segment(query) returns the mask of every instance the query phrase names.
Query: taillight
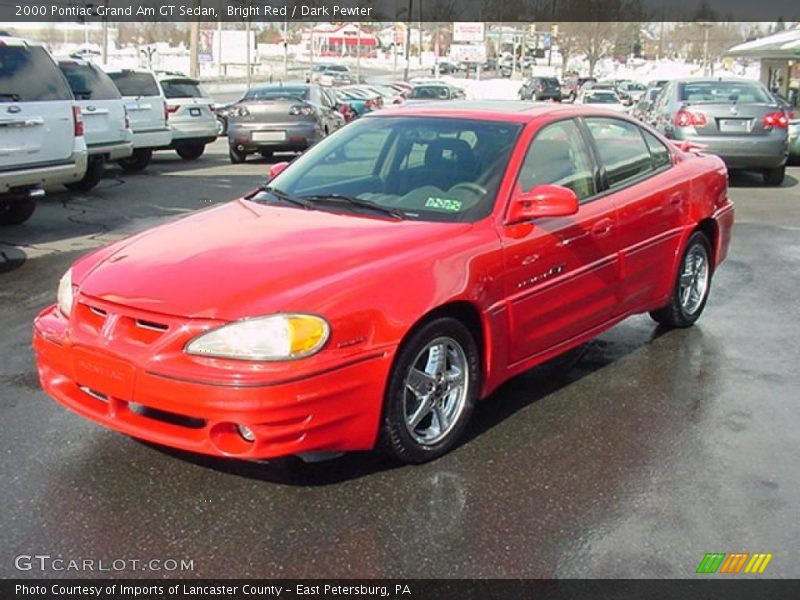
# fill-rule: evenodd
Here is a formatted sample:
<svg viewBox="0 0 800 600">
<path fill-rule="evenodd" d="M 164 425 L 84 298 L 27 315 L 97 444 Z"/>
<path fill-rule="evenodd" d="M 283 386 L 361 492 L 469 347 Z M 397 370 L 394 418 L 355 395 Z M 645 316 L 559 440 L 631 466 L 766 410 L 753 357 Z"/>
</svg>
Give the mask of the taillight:
<svg viewBox="0 0 800 600">
<path fill-rule="evenodd" d="M 289 111 L 289 116 L 309 116 L 314 114 L 314 108 L 310 106 L 304 105 L 293 105 Z"/>
<path fill-rule="evenodd" d="M 163 106 L 163 112 L 165 124 L 168 121 L 169 117 L 169 112 L 168 107 L 166 103 L 164 103 Z"/>
<path fill-rule="evenodd" d="M 764 116 L 763 121 L 763 125 L 768 128 L 776 127 L 781 128 L 788 128 L 789 118 L 784 112 L 774 112 L 768 114 Z"/>
<path fill-rule="evenodd" d="M 123 107 L 124 111 L 124 123 L 125 129 L 129 129 L 131 128 L 130 119 L 129 113 L 127 107 Z"/>
<path fill-rule="evenodd" d="M 212 113 L 216 113 L 216 106 L 213 104 L 209 104 L 209 108 Z"/>
<path fill-rule="evenodd" d="M 375 108 L 375 103 L 373 99 L 367 99 L 365 103 L 365 108 L 367 109 L 371 109 Z"/>
<path fill-rule="evenodd" d="M 173 114 L 179 110 L 180 106 L 181 105 L 167 105 L 167 113 L 169 114 Z"/>
<path fill-rule="evenodd" d="M 84 134 L 84 123 L 81 110 L 79 106 L 73 104 L 72 111 L 73 109 L 74 133 L 74 137 L 82 137 Z"/>
<path fill-rule="evenodd" d="M 674 120 L 675 125 L 679 127 L 698 126 L 703 126 L 707 124 L 707 117 L 702 113 L 685 110 L 681 110 L 676 113 Z"/>
</svg>

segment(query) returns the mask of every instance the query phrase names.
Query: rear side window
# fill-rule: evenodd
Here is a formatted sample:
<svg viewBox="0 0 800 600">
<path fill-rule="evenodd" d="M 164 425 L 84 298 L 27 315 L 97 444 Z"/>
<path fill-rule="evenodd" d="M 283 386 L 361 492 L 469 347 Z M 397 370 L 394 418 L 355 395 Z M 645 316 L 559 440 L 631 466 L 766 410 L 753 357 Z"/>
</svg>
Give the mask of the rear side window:
<svg viewBox="0 0 800 600">
<path fill-rule="evenodd" d="M 536 135 L 529 148 L 520 172 L 519 183 L 523 191 L 529 191 L 532 187 L 542 184 L 554 184 L 572 189 L 580 201 L 588 198 L 596 193 L 592 160 L 583 137 L 573 120 L 565 120 L 546 126 Z"/>
<path fill-rule="evenodd" d="M 670 153 L 666 146 L 657 138 L 649 132 L 643 129 L 642 131 L 647 145 L 650 151 L 654 168 L 658 169 L 671 164 Z"/>
<path fill-rule="evenodd" d="M 143 96 L 159 96 L 160 92 L 156 81 L 152 74 L 148 73 L 141 73 L 130 71 L 109 73 L 110 78 L 113 80 L 120 93 L 124 96 L 132 96 L 136 97 Z"/>
<path fill-rule="evenodd" d="M 653 166 L 650 150 L 645 142 L 640 128 L 629 122 L 611 118 L 586 118 L 586 123 L 594 139 L 597 152 L 601 165 L 605 169 L 607 182 L 610 188 L 618 187 L 627 183 L 652 170 Z"/>
<path fill-rule="evenodd" d="M 19 102 L 73 100 L 73 96 L 64 77 L 51 58 L 42 47 L 30 46 L 0 46 L 0 102 Z"/>
<path fill-rule="evenodd" d="M 120 99 L 121 95 L 111 79 L 103 72 L 95 66 L 90 64 L 80 64 L 75 62 L 61 61 L 59 65 L 67 80 L 76 99 L 81 100 L 107 100 Z"/>
<path fill-rule="evenodd" d="M 169 99 L 176 98 L 202 98 L 204 95 L 197 82 L 193 80 L 185 79 L 173 79 L 171 80 L 162 80 L 161 84 L 165 97 Z"/>
</svg>

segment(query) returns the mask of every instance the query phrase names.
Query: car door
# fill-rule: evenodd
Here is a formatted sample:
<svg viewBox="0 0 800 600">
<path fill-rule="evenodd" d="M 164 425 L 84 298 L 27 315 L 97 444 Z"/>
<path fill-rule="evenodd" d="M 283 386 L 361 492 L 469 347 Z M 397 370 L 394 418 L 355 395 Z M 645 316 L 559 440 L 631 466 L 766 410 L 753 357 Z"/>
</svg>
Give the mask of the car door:
<svg viewBox="0 0 800 600">
<path fill-rule="evenodd" d="M 597 196 L 596 169 L 587 139 L 575 119 L 564 119 L 544 126 L 530 144 L 520 171 L 514 194 L 543 183 L 561 185 L 574 190 L 580 202 L 578 213 L 567 217 L 541 218 L 529 223 L 507 226 L 501 232 L 507 277 L 505 283 L 511 322 L 510 361 L 516 363 L 550 350 L 600 326 L 611 318 L 618 291 L 617 226 L 616 208 L 610 198 Z"/>
<path fill-rule="evenodd" d="M 629 121 L 610 117 L 587 117 L 584 121 L 593 141 L 600 170 L 601 187 L 617 208 L 621 258 L 621 299 L 616 308 L 616 315 L 644 309 L 668 290 L 672 283 L 672 270 L 683 226 L 683 215 L 688 199 L 688 184 L 672 165 L 671 152 L 663 142 L 650 132 Z"/>
<path fill-rule="evenodd" d="M 74 151 L 75 131 L 73 108 L 73 96 L 64 77 L 44 47 L 15 38 L 7 38 L 5 42 L 0 37 L 0 170 L 42 164 L 59 163 L 69 160 Z"/>
</svg>

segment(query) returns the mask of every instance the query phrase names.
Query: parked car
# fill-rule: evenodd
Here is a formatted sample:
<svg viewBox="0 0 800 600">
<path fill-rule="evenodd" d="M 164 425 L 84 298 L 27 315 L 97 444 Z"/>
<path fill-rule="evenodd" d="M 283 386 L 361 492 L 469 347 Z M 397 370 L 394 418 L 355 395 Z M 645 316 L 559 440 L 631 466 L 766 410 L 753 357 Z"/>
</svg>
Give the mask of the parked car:
<svg viewBox="0 0 800 600">
<path fill-rule="evenodd" d="M 121 69 L 107 71 L 125 101 L 125 105 L 133 134 L 133 151 L 131 156 L 117 161 L 124 170 L 133 172 L 145 169 L 152 159 L 153 150 L 168 147 L 172 141 L 172 132 L 168 124 L 167 104 L 154 73 L 143 69 Z"/>
<path fill-rule="evenodd" d="M 724 163 L 716 156 L 684 152 L 651 129 L 626 117 L 580 107 L 465 102 L 437 108 L 408 106 L 372 113 L 340 130 L 292 162 L 272 165 L 268 183 L 246 196 L 114 243 L 77 261 L 62 277 L 56 302 L 34 319 L 33 342 L 41 384 L 50 396 L 81 415 L 127 435 L 191 452 L 248 460 L 379 447 L 396 460 L 419 464 L 439 457 L 460 442 L 476 403 L 513 377 L 585 342 L 631 315 L 647 312 L 663 327 L 689 327 L 703 314 L 714 274 L 727 255 L 734 218 Z"/>
<path fill-rule="evenodd" d="M 621 112 L 625 112 L 627 108 L 615 91 L 604 89 L 589 89 L 579 92 L 574 104 L 591 105 L 600 108 Z"/>
<path fill-rule="evenodd" d="M 215 114 L 213 100 L 205 94 L 196 80 L 180 75 L 159 75 L 158 80 L 163 96 L 167 102 L 167 110 L 169 114 L 169 126 L 172 132 L 172 140 L 168 148 L 174 149 L 183 159 L 192 160 L 199 158 L 204 153 L 206 145 L 215 141 L 218 135 L 219 125 Z"/>
<path fill-rule="evenodd" d="M 336 110 L 337 100 L 332 91 L 315 84 L 300 84 L 292 85 L 270 84 L 256 86 L 247 91 L 242 99 L 233 106 L 229 112 L 228 129 L 229 155 L 232 163 L 244 162 L 248 154 L 259 153 L 267 159 L 274 153 L 289 151 L 300 152 L 311 146 L 344 124 L 344 117 Z"/>
<path fill-rule="evenodd" d="M 647 89 L 646 85 L 632 81 L 621 81 L 616 87 L 617 94 L 625 105 L 630 106 L 636 104 L 644 95 Z"/>
<path fill-rule="evenodd" d="M 76 183 L 83 179 L 87 166 L 87 153 L 81 109 L 75 101 L 67 81 L 54 60 L 41 43 L 4 35 L 0 41 L 0 225 L 17 225 L 29 219 L 35 210 L 36 199 L 44 195 L 44 186 Z"/>
<path fill-rule="evenodd" d="M 649 114 L 654 105 L 657 98 L 661 91 L 661 88 L 657 87 L 648 87 L 644 94 L 634 106 L 631 111 L 632 116 L 644 122 L 650 122 Z"/>
<path fill-rule="evenodd" d="M 352 120 L 374 110 L 378 110 L 381 106 L 381 100 L 377 94 L 356 88 L 340 88 L 335 91 L 338 103 L 347 106 L 347 110 L 345 112 L 338 110 L 346 115 L 346 121 Z"/>
<path fill-rule="evenodd" d="M 772 95 L 776 102 L 786 114 L 788 119 L 788 143 L 789 161 L 796 161 L 800 160 L 800 119 L 798 119 L 798 111 L 797 107 L 793 105 L 785 98 L 774 92 Z"/>
<path fill-rule="evenodd" d="M 133 135 L 123 100 L 113 81 L 97 66 L 90 61 L 75 56 L 58 59 L 58 65 L 68 82 L 78 105 L 80 106 L 84 124 L 84 135 L 88 153 L 88 161 L 85 175 L 81 180 L 66 184 L 68 188 L 80 191 L 89 191 L 97 185 L 104 175 L 106 162 L 119 160 L 131 156 L 133 151 Z"/>
<path fill-rule="evenodd" d="M 760 170 L 767 185 L 779 185 L 783 182 L 788 152 L 788 117 L 765 87 L 759 82 L 741 79 L 726 78 L 710 79 L 698 78 L 670 81 L 663 89 L 652 111 L 653 125 L 668 138 L 701 145 L 707 152 L 719 155 L 730 169 Z"/>
<path fill-rule="evenodd" d="M 584 77 L 570 76 L 565 80 L 565 84 L 562 87 L 562 99 L 565 99 L 570 102 L 574 102 L 577 94 L 584 85 L 589 82 L 596 82 L 597 80 L 592 77 Z"/>
<path fill-rule="evenodd" d="M 445 60 L 441 60 L 431 69 L 431 73 L 434 77 L 437 76 L 437 68 L 439 75 L 450 75 L 456 73 L 459 69 L 457 64 L 451 61 Z"/>
<path fill-rule="evenodd" d="M 562 98 L 561 89 L 559 82 L 555 77 L 533 76 L 523 83 L 518 93 L 520 100 L 551 101 L 561 102 Z"/>
<path fill-rule="evenodd" d="M 423 83 L 415 86 L 408 96 L 408 102 L 413 103 L 422 101 L 439 100 L 449 100 L 460 99 L 465 97 L 464 91 L 452 85 L 445 83 L 433 83 Z"/>
<path fill-rule="evenodd" d="M 358 83 L 357 78 L 351 72 L 347 65 L 334 64 L 330 64 L 314 74 L 311 79 L 311 83 L 315 83 L 326 86 L 340 86 Z"/>
</svg>

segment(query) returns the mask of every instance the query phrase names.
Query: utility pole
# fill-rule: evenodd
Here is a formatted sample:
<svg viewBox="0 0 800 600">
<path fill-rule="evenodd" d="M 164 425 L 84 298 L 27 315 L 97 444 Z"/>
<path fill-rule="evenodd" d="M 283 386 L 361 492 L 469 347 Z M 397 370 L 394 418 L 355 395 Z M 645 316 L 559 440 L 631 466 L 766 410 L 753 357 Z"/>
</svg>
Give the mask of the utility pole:
<svg viewBox="0 0 800 600">
<path fill-rule="evenodd" d="M 222 48 L 223 47 L 222 40 L 222 21 L 220 20 L 217 25 L 217 56 L 218 78 L 222 79 L 223 73 Z"/>
<path fill-rule="evenodd" d="M 709 29 L 713 26 L 713 22 L 707 21 L 698 21 L 698 25 L 704 29 L 703 58 L 703 70 L 704 76 L 709 76 Z"/>
<path fill-rule="evenodd" d="M 411 24 L 413 4 L 413 0 L 408 0 L 407 28 L 406 31 L 405 58 L 404 81 L 408 81 L 409 77 L 410 53 L 411 29 Z"/>
<path fill-rule="evenodd" d="M 251 86 L 251 54 L 250 33 L 251 29 L 250 18 L 249 15 L 245 22 L 246 44 L 246 87 L 248 90 Z"/>
<path fill-rule="evenodd" d="M 102 59 L 103 65 L 107 65 L 108 59 L 108 20 L 107 16 L 104 16 L 102 22 Z M 104 0 L 104 5 L 107 9 L 108 5 L 108 0 Z"/>
<path fill-rule="evenodd" d="M 199 40 L 199 21 L 192 21 L 190 24 L 190 77 L 195 78 L 199 77 L 199 54 L 198 50 Z"/>
<path fill-rule="evenodd" d="M 357 22 L 358 31 L 357 32 L 357 38 L 356 61 L 356 72 L 357 82 L 361 84 L 361 45 L 362 35 L 361 26 L 361 22 Z"/>
<path fill-rule="evenodd" d="M 283 33 L 284 58 L 283 62 L 284 80 L 288 80 L 288 20 L 284 20 Z"/>
<path fill-rule="evenodd" d="M 419 28 L 418 58 L 418 62 L 420 69 L 422 66 L 423 37 L 423 6 L 422 4 L 423 0 L 418 0 L 419 22 L 418 24 Z"/>
</svg>

